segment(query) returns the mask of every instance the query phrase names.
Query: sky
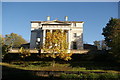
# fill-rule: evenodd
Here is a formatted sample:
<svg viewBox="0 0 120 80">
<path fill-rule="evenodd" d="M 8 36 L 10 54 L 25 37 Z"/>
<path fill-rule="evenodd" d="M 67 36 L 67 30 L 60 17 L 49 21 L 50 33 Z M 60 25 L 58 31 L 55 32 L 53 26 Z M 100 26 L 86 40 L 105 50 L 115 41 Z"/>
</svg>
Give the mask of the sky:
<svg viewBox="0 0 120 80">
<path fill-rule="evenodd" d="M 118 18 L 118 3 L 116 2 L 3 2 L 2 5 L 2 35 L 9 34 L 13 32 L 14 33 L 16 33 L 20 35 L 29 42 L 30 41 L 31 29 L 30 21 L 45 21 L 47 20 L 47 16 L 51 16 L 51 20 L 55 20 L 57 17 L 59 21 L 64 21 L 64 16 L 68 16 L 68 21 L 84 21 L 84 25 L 83 30 L 84 28 L 83 37 L 83 41 L 86 43 L 93 44 L 93 41 L 98 40 L 102 40 L 105 38 L 100 34 L 102 34 L 102 30 L 106 25 L 110 19 L 111 17 L 116 18 Z"/>
<path fill-rule="evenodd" d="M 120 0 L 2 0 L 2 2 L 118 2 Z"/>
</svg>

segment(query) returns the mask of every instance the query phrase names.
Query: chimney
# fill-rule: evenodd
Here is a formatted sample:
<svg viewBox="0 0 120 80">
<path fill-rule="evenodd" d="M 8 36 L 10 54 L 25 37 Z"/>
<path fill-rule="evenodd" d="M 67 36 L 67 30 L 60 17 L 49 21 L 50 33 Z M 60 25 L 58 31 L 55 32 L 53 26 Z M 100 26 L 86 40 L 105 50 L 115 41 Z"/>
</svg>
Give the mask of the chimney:
<svg viewBox="0 0 120 80">
<path fill-rule="evenodd" d="M 68 21 L 68 16 L 65 16 L 65 21 Z"/>
<path fill-rule="evenodd" d="M 47 21 L 50 21 L 50 16 L 47 16 Z"/>
</svg>

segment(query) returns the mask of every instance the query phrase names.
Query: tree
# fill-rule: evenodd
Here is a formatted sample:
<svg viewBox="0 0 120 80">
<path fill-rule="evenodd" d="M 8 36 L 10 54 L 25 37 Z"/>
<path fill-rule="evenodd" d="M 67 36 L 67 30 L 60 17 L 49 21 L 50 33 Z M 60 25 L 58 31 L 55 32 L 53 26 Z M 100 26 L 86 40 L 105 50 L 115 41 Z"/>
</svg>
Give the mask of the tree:
<svg viewBox="0 0 120 80">
<path fill-rule="evenodd" d="M 107 46 L 105 40 L 101 40 L 101 46 L 102 50 L 107 50 L 108 47 Z"/>
<path fill-rule="evenodd" d="M 22 47 L 19 49 L 20 57 L 23 58 L 27 57 L 31 55 L 30 52 L 30 50 L 29 49 L 25 49 Z"/>
<path fill-rule="evenodd" d="M 25 39 L 21 38 L 23 37 L 19 35 L 14 33 L 9 34 L 5 35 L 5 44 L 8 45 L 9 45 L 13 47 L 20 47 L 21 44 L 23 44 L 27 43 Z"/>
<path fill-rule="evenodd" d="M 5 44 L 5 39 L 0 33 L 0 50 L 2 54 L 3 57 L 6 53 L 7 55 L 7 53 L 9 50 L 10 46 Z"/>
<path fill-rule="evenodd" d="M 1 47 L 3 43 L 4 45 L 4 38 L 0 33 L 0 45 Z"/>
<path fill-rule="evenodd" d="M 107 49 L 106 42 L 104 40 L 100 40 L 98 41 L 94 41 L 94 45 L 97 46 L 98 51 L 99 50 L 103 50 Z"/>
<path fill-rule="evenodd" d="M 54 58 L 59 57 L 60 59 L 67 60 L 65 61 L 71 60 L 71 57 L 69 57 L 73 54 L 72 53 L 68 53 L 68 44 L 69 44 L 66 39 L 66 32 L 64 32 L 61 30 L 57 30 L 55 31 L 51 33 L 52 32 L 47 32 L 46 35 L 45 40 L 45 44 L 43 46 L 43 48 L 42 48 L 45 53 L 48 53 L 46 54 L 41 55 L 44 57 L 52 57 L 53 58 L 53 62 L 54 62 Z"/>
<path fill-rule="evenodd" d="M 2 46 L 4 43 L 4 38 L 0 33 L 0 51 L 2 51 Z"/>
<path fill-rule="evenodd" d="M 94 45 L 97 46 L 97 49 L 100 49 L 100 41 L 94 41 Z"/>
<path fill-rule="evenodd" d="M 28 66 L 28 64 L 25 60 L 25 58 L 31 56 L 30 51 L 29 49 L 24 49 L 22 46 L 19 50 L 19 55 L 22 59 L 24 62 L 24 67 Z"/>
<path fill-rule="evenodd" d="M 106 44 L 107 44 L 107 46 L 111 48 L 110 51 L 111 55 L 112 53 L 115 58 L 120 60 L 120 19 L 112 18 L 111 18 L 105 27 L 104 29 L 103 27 L 103 31 L 102 35 L 104 35 Z"/>
</svg>

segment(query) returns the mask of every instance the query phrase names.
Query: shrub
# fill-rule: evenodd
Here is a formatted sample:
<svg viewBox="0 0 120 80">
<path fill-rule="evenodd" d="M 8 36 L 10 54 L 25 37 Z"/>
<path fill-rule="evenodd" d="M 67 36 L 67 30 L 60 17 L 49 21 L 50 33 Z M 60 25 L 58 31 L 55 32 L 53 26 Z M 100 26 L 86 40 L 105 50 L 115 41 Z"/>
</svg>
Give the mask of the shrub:
<svg viewBox="0 0 120 80">
<path fill-rule="evenodd" d="M 65 79 L 63 78 L 70 79 L 78 78 L 80 77 L 76 74 L 68 74 L 62 73 L 60 76 L 60 78 L 62 78 Z"/>
<path fill-rule="evenodd" d="M 80 75 L 79 73 L 79 79 L 86 79 L 88 77 L 86 75 L 81 73 Z"/>
<path fill-rule="evenodd" d="M 95 73 L 90 73 L 85 75 L 88 77 L 86 78 L 90 79 L 94 79 L 99 78 L 99 75 Z"/>
<path fill-rule="evenodd" d="M 93 79 L 91 80 L 98 79 L 104 80 L 109 79 L 119 79 L 120 78 L 120 74 L 114 73 L 96 73 L 82 74 L 82 73 L 78 75 L 76 74 L 68 74 L 62 73 L 60 76 L 60 78 L 65 79 Z"/>
<path fill-rule="evenodd" d="M 116 73 L 103 73 L 99 75 L 99 78 L 102 79 L 117 79 L 118 78 L 118 74 Z"/>
<path fill-rule="evenodd" d="M 5 62 L 10 62 L 16 60 L 20 60 L 19 56 L 20 55 L 16 54 L 9 53 L 5 55 L 2 61 Z"/>
<path fill-rule="evenodd" d="M 120 74 L 118 74 L 118 78 L 120 79 Z"/>
<path fill-rule="evenodd" d="M 73 79 L 75 78 L 79 78 L 77 74 L 67 74 L 67 76 L 65 77 Z"/>
<path fill-rule="evenodd" d="M 21 58 L 25 58 L 26 57 L 31 56 L 29 48 L 28 50 L 27 50 L 22 47 L 19 49 L 19 53 L 21 54 L 19 54 Z"/>
<path fill-rule="evenodd" d="M 61 73 L 63 74 L 60 74 L 60 78 L 64 78 L 62 79 L 66 78 L 66 74 L 65 73 Z"/>
</svg>

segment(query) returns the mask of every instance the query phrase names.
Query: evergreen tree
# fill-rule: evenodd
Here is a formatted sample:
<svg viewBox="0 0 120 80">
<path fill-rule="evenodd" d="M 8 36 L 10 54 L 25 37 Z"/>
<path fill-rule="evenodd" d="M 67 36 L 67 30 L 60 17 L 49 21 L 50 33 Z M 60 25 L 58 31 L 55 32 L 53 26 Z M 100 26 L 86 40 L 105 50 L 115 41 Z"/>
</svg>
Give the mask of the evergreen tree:
<svg viewBox="0 0 120 80">
<path fill-rule="evenodd" d="M 110 51 L 110 53 L 114 55 L 115 58 L 120 60 L 120 19 L 112 18 L 111 18 L 107 24 L 105 28 L 103 28 L 103 31 L 102 35 L 104 35 L 106 44 L 107 44 L 107 46 L 111 48 Z"/>
</svg>

